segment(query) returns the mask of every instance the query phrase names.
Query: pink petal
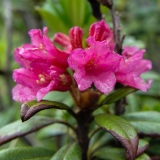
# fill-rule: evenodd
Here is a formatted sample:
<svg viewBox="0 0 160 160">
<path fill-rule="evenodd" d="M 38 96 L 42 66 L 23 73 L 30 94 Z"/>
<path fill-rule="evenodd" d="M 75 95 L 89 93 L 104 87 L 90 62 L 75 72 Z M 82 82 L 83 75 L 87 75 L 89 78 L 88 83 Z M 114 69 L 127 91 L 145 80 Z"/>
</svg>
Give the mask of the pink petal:
<svg viewBox="0 0 160 160">
<path fill-rule="evenodd" d="M 33 29 L 29 31 L 28 34 L 30 35 L 32 44 L 38 47 L 40 46 L 38 45 L 42 43 L 43 36 L 42 38 L 42 33 L 40 29 Z"/>
<path fill-rule="evenodd" d="M 151 70 L 152 68 L 152 64 L 150 60 L 142 60 L 139 64 L 134 70 L 134 73 L 137 75 L 139 75 L 146 72 L 147 71 Z"/>
<path fill-rule="evenodd" d="M 53 81 L 51 81 L 49 85 L 43 88 L 42 88 L 38 91 L 36 96 L 37 100 L 38 101 L 39 101 L 50 91 L 54 90 L 55 82 Z"/>
<path fill-rule="evenodd" d="M 21 68 L 19 69 L 14 70 L 13 74 L 13 78 L 15 82 L 24 86 L 26 86 L 30 88 L 37 88 L 41 87 L 37 84 L 36 80 L 37 80 L 39 79 L 38 74 L 37 74 L 33 72 L 28 69 Z"/>
<path fill-rule="evenodd" d="M 32 89 L 25 86 L 23 86 L 19 84 L 17 84 L 12 90 L 12 96 L 13 100 L 18 101 L 22 102 L 21 103 L 29 101 L 35 99 L 36 95 L 36 91 Z"/>
<path fill-rule="evenodd" d="M 125 75 L 120 74 L 122 75 L 116 75 L 117 81 L 123 84 L 139 89 L 145 92 L 146 92 L 149 87 L 150 89 L 150 86 L 152 82 L 152 80 L 150 80 L 146 83 L 142 78 L 138 76 L 133 74 L 133 73 Z"/>
<path fill-rule="evenodd" d="M 100 73 L 96 78 L 96 75 L 93 79 L 93 80 L 95 87 L 103 93 L 107 94 L 111 91 L 112 91 L 114 87 L 116 82 L 116 78 L 114 74 L 115 73 L 110 72 L 106 73 L 105 71 L 104 73 Z"/>
<path fill-rule="evenodd" d="M 74 75 L 74 77 L 78 85 L 78 89 L 81 91 L 83 91 L 90 87 L 91 87 L 92 81 L 90 77 L 84 74 L 86 73 L 83 71 L 78 71 L 80 72 L 75 72 Z"/>
</svg>

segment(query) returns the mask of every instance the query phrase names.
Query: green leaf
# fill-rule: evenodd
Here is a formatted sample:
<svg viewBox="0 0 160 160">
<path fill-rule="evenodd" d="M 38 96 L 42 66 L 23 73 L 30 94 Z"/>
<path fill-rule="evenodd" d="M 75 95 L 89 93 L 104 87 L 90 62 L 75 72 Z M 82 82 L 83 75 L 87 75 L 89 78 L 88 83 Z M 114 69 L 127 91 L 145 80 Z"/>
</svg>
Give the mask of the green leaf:
<svg viewBox="0 0 160 160">
<path fill-rule="evenodd" d="M 146 140 L 140 139 L 139 142 L 137 154 L 137 156 L 141 155 L 147 148 L 148 150 L 149 144 Z"/>
<path fill-rule="evenodd" d="M 68 144 L 64 146 L 56 152 L 54 156 L 53 156 L 51 160 L 80 160 L 82 159 L 81 155 L 82 153 L 81 154 L 81 149 L 79 145 L 76 143 L 70 143 L 72 144 Z"/>
<path fill-rule="evenodd" d="M 0 151 L 0 160 L 50 160 L 50 159 L 54 153 L 52 150 L 44 149 L 46 148 L 34 147 L 23 147 L 20 148 L 16 147 L 18 148 L 13 148 L 5 149 Z"/>
<path fill-rule="evenodd" d="M 129 94 L 136 91 L 137 89 L 130 87 L 123 87 L 125 88 L 121 88 L 116 90 L 108 95 L 102 102 L 102 104 L 110 104 L 115 102 L 119 100 Z"/>
<path fill-rule="evenodd" d="M 28 134 L 36 131 L 44 127 L 54 123 L 55 121 L 53 119 L 45 117 L 40 116 L 36 116 L 34 117 L 28 121 L 23 123 L 22 124 L 21 120 L 16 121 L 5 126 L 1 128 L 0 129 L 0 144 L 3 144 L 8 142 L 14 139 Z"/>
<path fill-rule="evenodd" d="M 50 12 L 39 7 L 36 7 L 36 9 L 40 14 L 46 22 L 49 27 L 55 32 L 59 32 L 64 31 L 62 32 L 66 33 L 68 32 L 68 28 L 66 28 L 65 24 L 57 17 L 53 14 Z"/>
<path fill-rule="evenodd" d="M 124 160 L 126 159 L 125 154 L 125 150 L 121 148 L 114 148 L 104 147 L 100 149 L 93 154 L 93 157 L 97 157 L 103 160 Z"/>
<path fill-rule="evenodd" d="M 88 20 L 91 15 L 91 12 L 89 4 L 84 0 L 79 1 L 71 0 L 60 0 L 60 4 L 61 4 L 65 14 L 67 18 L 71 24 L 71 26 L 77 26 L 77 25 L 82 27 L 85 23 L 87 23 Z"/>
<path fill-rule="evenodd" d="M 126 151 L 126 156 L 127 160 L 133 160 L 135 159 L 138 147 L 138 137 L 136 132 L 134 128 L 130 123 L 123 119 L 117 116 L 109 114 L 103 114 L 95 116 L 95 120 L 96 124 L 113 135 L 116 139 L 120 141 L 125 148 L 127 152 Z"/>
<path fill-rule="evenodd" d="M 151 158 L 146 154 L 142 154 L 142 155 L 136 158 L 135 160 L 151 160 Z"/>
<path fill-rule="evenodd" d="M 30 101 L 22 104 L 21 109 L 21 118 L 23 122 L 29 119 L 38 112 L 42 110 L 54 108 L 55 109 L 66 110 L 70 110 L 70 108 L 66 105 L 62 103 L 58 102 L 50 101 L 43 101 L 45 100 L 38 102 L 34 100 L 32 101 Z"/>
<path fill-rule="evenodd" d="M 155 111 L 148 111 L 144 112 L 136 112 L 127 114 L 122 117 L 125 118 L 127 120 L 134 126 L 138 133 L 143 135 L 150 136 L 160 136 L 160 113 Z"/>
</svg>

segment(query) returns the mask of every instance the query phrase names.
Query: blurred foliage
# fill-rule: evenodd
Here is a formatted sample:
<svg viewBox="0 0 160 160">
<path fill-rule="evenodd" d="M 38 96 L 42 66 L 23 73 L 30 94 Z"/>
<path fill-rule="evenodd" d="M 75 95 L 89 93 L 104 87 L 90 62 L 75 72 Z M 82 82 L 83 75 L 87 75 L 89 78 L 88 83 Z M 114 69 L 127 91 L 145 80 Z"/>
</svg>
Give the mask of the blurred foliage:
<svg viewBox="0 0 160 160">
<path fill-rule="evenodd" d="M 140 91 L 129 95 L 127 98 L 126 114 L 142 111 L 156 111 L 160 112 L 160 64 L 159 66 L 160 57 L 160 0 L 150 1 L 152 0 L 115 0 L 115 8 L 120 12 L 121 18 L 122 33 L 127 35 L 123 45 L 135 45 L 146 49 L 145 57 L 153 61 L 153 71 L 143 75 L 145 79 L 153 78 L 153 83 L 151 88 L 148 92 L 144 93 Z M 89 27 L 91 23 L 95 22 L 95 18 L 92 16 L 92 12 L 89 3 L 85 0 L 18 0 L 10 0 L 12 8 L 12 32 L 11 39 L 12 43 L 11 54 L 12 58 L 10 72 L 19 66 L 14 62 L 13 57 L 14 48 L 30 41 L 29 37 L 26 32 L 33 28 L 43 28 L 43 26 L 47 26 L 49 30 L 49 34 L 52 39 L 54 32 L 62 32 L 68 35 L 68 30 L 73 26 L 77 25 L 82 27 L 84 29 L 86 36 Z M 0 40 L 0 70 L 2 73 L 0 76 L 0 111 L 1 109 L 0 118 L 0 128 L 10 123 L 19 119 L 20 104 L 15 102 L 9 103 L 8 96 L 12 91 L 8 92 L 5 74 L 7 57 L 6 52 L 8 44 L 6 38 L 6 28 L 5 24 L 6 20 L 5 15 L 5 0 L 0 0 L 3 5 L 0 5 L 0 29 L 1 33 Z M 66 126 L 66 128 L 59 124 L 54 124 L 42 129 L 38 133 L 33 133 L 23 138 L 19 138 L 1 146 L 0 149 L 27 146 L 37 146 L 55 150 L 71 141 L 71 136 L 74 140 L 74 136 Z M 39 115 L 52 117 L 75 123 L 74 119 L 65 111 L 53 110 L 46 110 L 39 113 Z M 44 99 L 53 100 L 53 96 L 58 101 L 66 104 L 72 107 L 73 102 L 67 93 L 62 94 L 58 92 L 50 93 Z M 145 138 L 150 143 L 150 147 L 147 152 L 150 155 L 160 155 L 160 139 L 155 140 L 152 138 Z M 92 141 L 94 150 L 96 150 L 96 147 L 104 146 L 104 142 L 115 144 L 115 140 L 112 136 L 104 137 L 104 131 L 101 135 L 96 137 L 101 137 L 101 140 L 99 144 L 94 143 L 94 136 Z M 112 26 L 110 12 L 103 6 L 100 7 L 109 25 Z M 107 105 L 97 110 L 96 113 L 101 113 L 102 111 L 111 112 L 113 111 L 113 104 Z M 109 148 L 112 150 L 113 154 L 123 152 L 123 150 L 117 150 L 117 148 Z M 102 148 L 97 155 L 103 153 L 106 151 Z"/>
</svg>

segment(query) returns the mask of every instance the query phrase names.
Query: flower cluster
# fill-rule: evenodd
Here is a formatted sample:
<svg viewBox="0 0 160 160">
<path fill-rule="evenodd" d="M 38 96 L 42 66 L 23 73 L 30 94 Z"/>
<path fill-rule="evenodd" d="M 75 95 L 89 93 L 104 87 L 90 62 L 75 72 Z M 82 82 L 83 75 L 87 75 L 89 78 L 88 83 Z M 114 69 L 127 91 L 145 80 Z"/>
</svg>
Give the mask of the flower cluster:
<svg viewBox="0 0 160 160">
<path fill-rule="evenodd" d="M 25 44 L 21 47 L 17 48 L 14 53 L 15 60 L 22 66 L 22 68 L 14 70 L 13 74 L 13 78 L 18 84 L 14 87 L 12 91 L 13 95 L 13 99 L 22 102 L 32 100 L 36 97 L 39 102 L 48 92 L 55 90 L 62 91 L 67 91 L 70 87 L 72 80 L 69 74 L 65 73 L 68 66 L 67 60 L 69 55 L 69 52 L 58 50 L 53 44 L 50 39 L 46 36 L 47 30 L 45 27 L 43 30 L 43 36 L 41 30 L 34 29 L 29 32 L 29 34 L 31 37 L 32 44 Z"/>
<path fill-rule="evenodd" d="M 103 20 L 95 23 L 90 26 L 88 38 L 86 40 L 87 44 L 84 48 L 83 43 L 83 30 L 79 27 L 74 27 L 70 29 L 68 36 L 62 33 L 56 33 L 54 36 L 53 42 L 46 36 L 47 30 L 45 27 L 43 30 L 43 35 L 40 30 L 34 29 L 29 32 L 32 44 L 25 44 L 21 47 L 17 48 L 14 53 L 15 60 L 23 67 L 15 70 L 14 69 L 13 78 L 18 84 L 13 89 L 13 99 L 23 102 L 31 100 L 35 98 L 39 101 L 49 92 L 54 90 L 61 91 L 65 91 L 69 90 L 73 80 L 75 80 L 80 91 L 83 91 L 89 88 L 93 85 L 101 92 L 107 94 L 112 91 L 116 83 L 116 82 L 145 91 L 150 87 L 151 81 L 150 79 L 147 83 L 139 76 L 143 73 L 151 69 L 152 66 L 150 60 L 143 60 L 143 55 L 146 50 L 140 50 L 136 47 L 124 47 L 122 55 L 114 52 L 114 43 L 113 32 Z M 67 69 L 69 66 L 73 71 L 73 77 L 68 73 Z M 55 43 L 59 44 L 63 50 L 56 47 Z"/>
</svg>

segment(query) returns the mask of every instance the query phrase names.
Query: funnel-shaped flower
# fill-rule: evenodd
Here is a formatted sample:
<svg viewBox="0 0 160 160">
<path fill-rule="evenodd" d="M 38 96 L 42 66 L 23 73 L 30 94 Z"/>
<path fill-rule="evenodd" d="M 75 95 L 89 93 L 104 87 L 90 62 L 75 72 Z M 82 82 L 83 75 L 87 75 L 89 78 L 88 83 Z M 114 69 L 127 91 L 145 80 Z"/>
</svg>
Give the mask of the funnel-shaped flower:
<svg viewBox="0 0 160 160">
<path fill-rule="evenodd" d="M 140 50 L 136 47 L 124 47 L 124 49 L 122 53 L 123 59 L 122 59 L 119 67 L 116 72 L 116 78 L 118 82 L 123 84 L 126 85 L 131 86 L 135 88 L 139 89 L 143 91 L 147 91 L 148 87 L 149 89 L 152 81 L 153 80 L 149 80 L 147 83 L 139 76 L 143 73 L 151 69 L 152 67 L 152 65 L 150 61 L 148 60 L 143 60 L 143 55 L 145 51 L 146 50 Z"/>
<path fill-rule="evenodd" d="M 70 68 L 71 68 L 75 71 L 74 76 L 75 79 L 78 85 L 79 90 L 83 91 L 90 87 L 91 87 L 92 83 L 94 84 L 97 89 L 106 94 L 112 90 L 116 82 L 116 78 L 114 73 L 116 69 L 119 65 L 120 59 L 121 61 L 121 56 L 113 52 L 107 44 L 106 41 L 98 42 L 100 41 L 95 41 L 94 37 L 89 37 L 86 41 L 90 47 L 84 50 L 80 48 L 72 51 L 68 61 Z"/>
</svg>

